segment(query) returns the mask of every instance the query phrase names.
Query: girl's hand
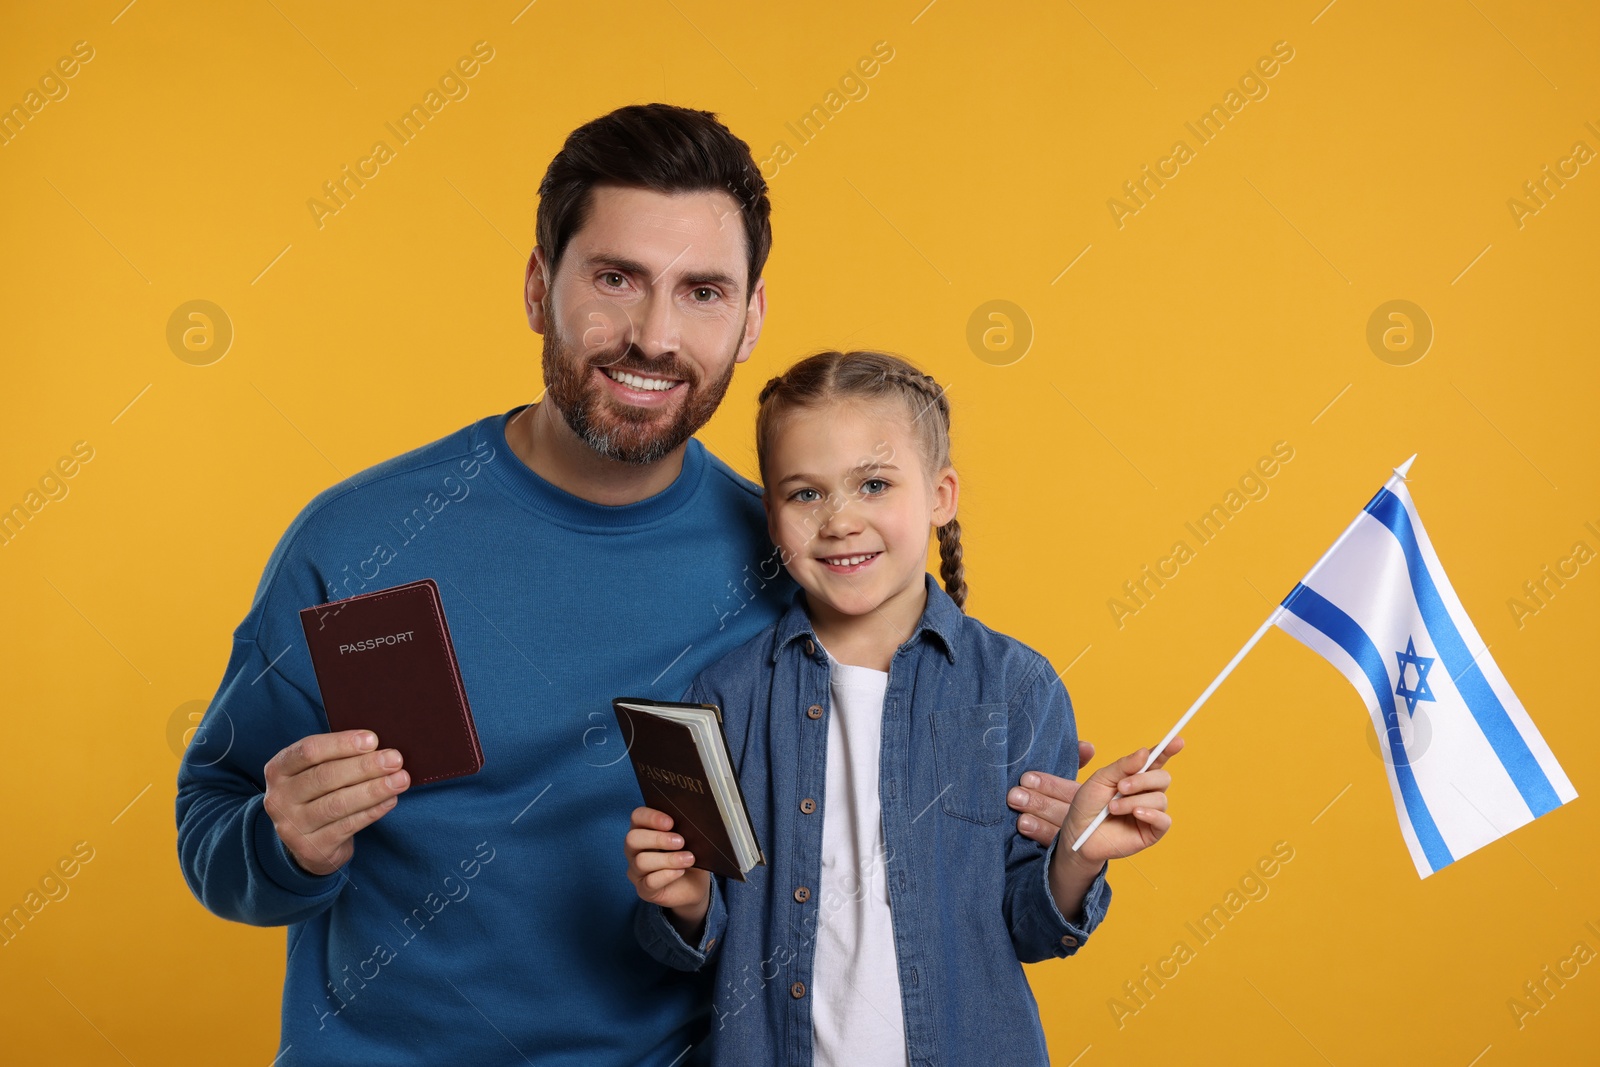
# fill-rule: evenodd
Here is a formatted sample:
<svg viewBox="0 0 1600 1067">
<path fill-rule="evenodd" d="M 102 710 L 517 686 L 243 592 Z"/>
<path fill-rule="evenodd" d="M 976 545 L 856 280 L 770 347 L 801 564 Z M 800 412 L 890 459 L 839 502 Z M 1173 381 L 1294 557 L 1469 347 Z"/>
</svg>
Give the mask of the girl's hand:
<svg viewBox="0 0 1600 1067">
<path fill-rule="evenodd" d="M 1161 768 L 1183 748 L 1182 737 L 1174 738 L 1146 771 L 1139 772 L 1149 754 L 1148 748 L 1138 750 L 1094 772 L 1075 792 L 1063 823 L 1058 851 L 1066 851 L 1109 801 L 1111 813 L 1082 846 L 1076 856 L 1096 869 L 1107 860 L 1128 857 L 1154 844 L 1171 828 L 1172 820 L 1167 811 L 1167 791 L 1171 784 L 1171 775 Z"/>
<path fill-rule="evenodd" d="M 682 837 L 670 832 L 674 822 L 669 815 L 659 810 L 641 806 L 632 811 L 631 828 L 624 839 L 628 876 L 642 900 L 669 909 L 680 932 L 697 932 L 709 907 L 710 895 L 710 872 L 692 868 L 693 856 L 689 851 L 678 851 L 684 844 Z"/>
</svg>

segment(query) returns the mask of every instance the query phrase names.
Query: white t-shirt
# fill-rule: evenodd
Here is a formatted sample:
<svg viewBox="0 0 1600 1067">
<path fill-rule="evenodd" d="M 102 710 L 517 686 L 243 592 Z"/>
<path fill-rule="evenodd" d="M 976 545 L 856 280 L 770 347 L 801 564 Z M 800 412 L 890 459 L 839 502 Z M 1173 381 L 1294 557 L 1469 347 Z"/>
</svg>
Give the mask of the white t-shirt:
<svg viewBox="0 0 1600 1067">
<path fill-rule="evenodd" d="M 880 741 L 887 672 L 837 662 L 830 654 L 831 702 L 828 729 L 818 926 L 813 978 L 813 1046 L 815 1067 L 908 1064 L 886 871 L 879 793 Z"/>
</svg>

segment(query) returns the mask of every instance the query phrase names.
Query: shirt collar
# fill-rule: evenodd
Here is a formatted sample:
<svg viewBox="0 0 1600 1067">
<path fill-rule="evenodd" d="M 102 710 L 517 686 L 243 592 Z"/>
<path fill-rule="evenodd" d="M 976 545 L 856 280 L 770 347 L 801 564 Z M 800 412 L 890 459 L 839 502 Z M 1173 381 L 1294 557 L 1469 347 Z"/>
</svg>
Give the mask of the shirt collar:
<svg viewBox="0 0 1600 1067">
<path fill-rule="evenodd" d="M 924 610 L 915 628 L 901 648 L 914 644 L 924 633 L 936 639 L 950 662 L 954 663 L 958 633 L 964 614 L 931 574 L 924 572 L 927 600 Z M 796 588 L 787 609 L 778 621 L 771 659 L 775 664 L 785 648 L 792 642 L 801 637 L 817 638 L 805 609 L 804 588 Z M 825 652 L 819 646 L 807 653 L 813 658 L 824 658 Z"/>
</svg>

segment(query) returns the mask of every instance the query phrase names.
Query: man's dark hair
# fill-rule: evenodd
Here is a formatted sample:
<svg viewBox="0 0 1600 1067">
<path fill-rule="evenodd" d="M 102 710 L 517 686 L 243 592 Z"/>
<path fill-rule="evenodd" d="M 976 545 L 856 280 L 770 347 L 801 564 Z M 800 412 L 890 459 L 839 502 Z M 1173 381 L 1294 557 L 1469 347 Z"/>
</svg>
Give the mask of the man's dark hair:
<svg viewBox="0 0 1600 1067">
<path fill-rule="evenodd" d="M 745 142 L 733 134 L 712 113 L 658 103 L 621 107 L 574 130 L 551 162 L 540 184 L 535 238 L 544 251 L 553 276 L 570 239 L 588 219 L 594 185 L 605 184 L 645 188 L 666 194 L 720 190 L 728 192 L 738 202 L 745 230 L 748 265 L 747 301 L 763 270 L 771 245 L 770 208 L 766 183 Z"/>
</svg>

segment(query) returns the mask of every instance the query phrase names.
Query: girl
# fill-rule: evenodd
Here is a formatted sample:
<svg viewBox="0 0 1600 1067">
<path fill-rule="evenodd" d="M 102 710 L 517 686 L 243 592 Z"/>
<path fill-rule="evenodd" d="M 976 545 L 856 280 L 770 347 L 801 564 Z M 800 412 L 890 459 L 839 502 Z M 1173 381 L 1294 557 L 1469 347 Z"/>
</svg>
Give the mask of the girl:
<svg viewBox="0 0 1600 1067">
<path fill-rule="evenodd" d="M 1063 684 L 1042 654 L 962 613 L 966 595 L 945 389 L 900 358 L 873 352 L 823 352 L 801 361 L 762 389 L 755 433 L 769 532 L 799 591 L 777 623 L 699 675 L 683 700 L 718 705 L 740 785 L 767 861 L 740 883 L 698 869 L 663 811 L 636 808 L 624 846 L 640 900 L 635 930 L 644 948 L 668 965 L 695 972 L 716 959 L 710 1048 L 717 1064 L 1046 1064 L 1048 1057 L 1039 1014 L 1020 963 L 1072 955 L 1098 924 L 1110 899 L 1104 864 L 1150 846 L 1167 831 L 1165 756 L 1142 775 L 1143 750 L 1100 770 L 1076 791 L 1060 834 L 1048 848 L 1017 833 L 1008 817 L 1006 789 L 1023 766 L 1075 778 L 1079 752 L 1072 709 Z M 1113 814 L 1079 852 L 1068 846 L 1108 800 Z M 930 529 L 937 531 L 944 589 L 926 572 Z"/>
</svg>

